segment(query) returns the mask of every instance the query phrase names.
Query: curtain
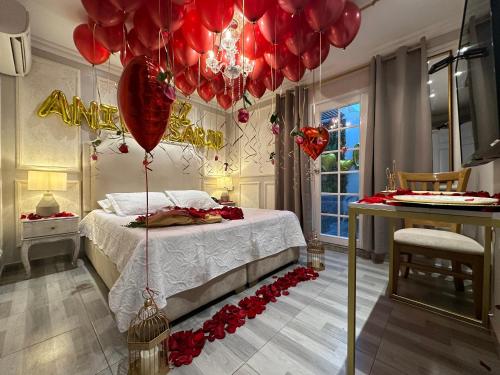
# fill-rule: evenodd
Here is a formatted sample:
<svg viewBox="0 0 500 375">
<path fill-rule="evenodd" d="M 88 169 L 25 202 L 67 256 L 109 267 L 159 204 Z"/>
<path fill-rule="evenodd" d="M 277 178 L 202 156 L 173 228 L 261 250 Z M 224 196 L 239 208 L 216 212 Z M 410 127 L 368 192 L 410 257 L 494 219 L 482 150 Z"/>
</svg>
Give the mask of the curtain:
<svg viewBox="0 0 500 375">
<path fill-rule="evenodd" d="M 371 195 L 386 188 L 386 167 L 391 168 L 393 159 L 396 161 L 396 170 L 410 172 L 432 172 L 432 134 L 431 115 L 428 86 L 428 74 L 427 53 L 425 39 L 422 39 L 418 48 L 411 50 L 407 47 L 402 47 L 397 50 L 394 57 L 384 58 L 377 56 L 372 59 L 370 66 L 370 80 L 368 114 L 365 138 L 366 142 L 364 152 L 364 172 L 362 176 L 362 195 Z M 368 217 L 363 217 L 361 237 L 363 248 L 376 254 L 385 254 L 388 250 L 388 226 L 385 219 Z"/>
<path fill-rule="evenodd" d="M 275 145 L 275 208 L 279 210 L 288 210 L 293 212 L 297 215 L 305 235 L 308 236 L 312 230 L 312 207 L 309 158 L 303 153 L 290 135 L 295 126 L 299 128 L 305 125 L 308 118 L 308 89 L 297 86 L 294 90 L 287 90 L 284 95 L 276 95 L 276 108 L 275 112 L 280 122 L 280 133 L 276 136 Z"/>
</svg>

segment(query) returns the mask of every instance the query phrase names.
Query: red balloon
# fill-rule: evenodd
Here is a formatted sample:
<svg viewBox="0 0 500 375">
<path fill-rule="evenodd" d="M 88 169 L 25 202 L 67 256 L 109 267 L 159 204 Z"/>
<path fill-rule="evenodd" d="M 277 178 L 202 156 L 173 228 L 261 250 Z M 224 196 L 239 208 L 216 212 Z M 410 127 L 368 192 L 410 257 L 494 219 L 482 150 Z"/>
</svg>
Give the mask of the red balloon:
<svg viewBox="0 0 500 375">
<path fill-rule="evenodd" d="M 243 8 L 243 0 L 235 0 L 235 4 L 239 9 L 251 23 L 254 23 L 260 19 L 264 14 L 273 4 L 275 0 L 245 0 Z"/>
<path fill-rule="evenodd" d="M 346 48 L 355 38 L 359 30 L 361 23 L 361 12 L 357 5 L 350 1 L 347 1 L 345 7 L 339 20 L 328 29 L 327 34 L 330 43 L 336 47 L 341 48 Z"/>
<path fill-rule="evenodd" d="M 159 34 L 160 28 L 153 23 L 146 7 L 143 7 L 136 11 L 133 19 L 134 27 L 137 31 L 139 39 L 144 46 L 151 50 L 155 50 L 161 48 L 165 46 L 169 38 L 169 33 L 163 30 L 161 35 Z"/>
<path fill-rule="evenodd" d="M 321 40 L 321 50 L 320 48 L 320 44 L 319 42 L 308 50 L 302 54 L 302 62 L 306 68 L 312 70 L 318 67 L 327 57 L 329 53 L 330 49 L 330 45 L 326 37 L 322 35 Z"/>
<path fill-rule="evenodd" d="M 278 0 L 278 2 L 281 8 L 287 12 L 293 14 L 297 13 L 304 9 L 304 8 L 310 0 Z"/>
<path fill-rule="evenodd" d="M 307 21 L 313 30 L 319 32 L 323 32 L 325 30 L 339 19 L 345 6 L 346 0 L 310 0 L 304 10 Z"/>
<path fill-rule="evenodd" d="M 160 48 L 159 50 L 151 51 L 149 52 L 148 56 L 152 59 L 155 64 L 157 64 L 162 71 L 166 71 L 167 69 L 167 54 L 164 48 Z"/>
<path fill-rule="evenodd" d="M 293 16 L 292 27 L 293 32 L 289 33 L 286 38 L 284 43 L 292 54 L 299 56 L 308 49 L 312 45 L 318 42 L 320 34 L 313 31 L 307 22 L 303 13 Z"/>
<path fill-rule="evenodd" d="M 204 83 L 206 80 L 202 75 L 198 75 L 198 68 L 196 65 L 190 67 L 186 69 L 185 73 L 185 77 L 188 83 L 193 86 L 197 87 Z"/>
<path fill-rule="evenodd" d="M 220 33 L 227 27 L 233 18 L 234 12 L 234 0 L 204 0 L 196 2 L 196 4 L 200 17 L 201 21 L 206 28 L 213 32 Z"/>
<path fill-rule="evenodd" d="M 146 4 L 151 18 L 155 24 L 157 26 L 163 30 L 166 30 L 170 32 L 174 32 L 181 28 L 184 21 L 185 10 L 183 6 L 172 2 L 171 0 L 147 0 Z"/>
<path fill-rule="evenodd" d="M 218 95 L 224 92 L 226 86 L 224 78 L 221 73 L 218 73 L 211 81 L 211 85 L 212 87 L 214 92 Z"/>
<path fill-rule="evenodd" d="M 178 61 L 177 57 L 174 56 L 173 61 L 173 62 L 171 65 L 172 70 L 174 77 L 176 77 L 180 74 L 184 73 L 186 71 L 186 67 Z"/>
<path fill-rule="evenodd" d="M 75 45 L 80 53 L 87 61 L 93 65 L 98 65 L 103 63 L 108 59 L 110 54 L 108 50 L 99 42 L 95 39 L 92 32 L 87 24 L 79 24 L 74 30 L 73 34 L 73 38 Z"/>
<path fill-rule="evenodd" d="M 262 57 L 257 59 L 254 62 L 254 67 L 252 71 L 249 75 L 250 79 L 255 80 L 259 80 L 263 78 L 266 73 L 271 69 L 265 60 L 264 57 Z"/>
<path fill-rule="evenodd" d="M 231 97 L 227 94 L 221 93 L 222 94 L 217 94 L 217 101 L 220 106 L 226 110 L 230 108 L 232 106 L 233 102 Z"/>
<path fill-rule="evenodd" d="M 124 22 L 125 18 L 125 13 L 121 10 L 117 8 L 108 1 L 110 0 L 81 0 L 84 7 L 90 17 L 102 26 L 113 26 Z"/>
<path fill-rule="evenodd" d="M 128 46 L 125 46 L 120 52 L 120 60 L 123 67 L 126 67 L 131 60 L 133 59 L 134 55 L 133 53 Z"/>
<path fill-rule="evenodd" d="M 284 77 L 281 71 L 277 71 L 272 69 L 270 69 L 266 74 L 263 79 L 263 83 L 268 90 L 270 91 L 274 91 L 283 83 Z"/>
<path fill-rule="evenodd" d="M 196 10 L 193 9 L 186 14 L 182 28 L 183 33 L 186 40 L 191 47 L 196 51 L 201 54 L 203 54 L 212 49 L 214 40 L 214 34 L 202 25 L 199 14 Z"/>
<path fill-rule="evenodd" d="M 258 20 L 258 24 L 261 32 L 265 39 L 271 43 L 276 44 L 283 42 L 285 38 L 289 33 L 293 31 L 291 28 L 292 22 L 292 15 L 284 11 L 278 4 L 274 4 L 274 5 L 270 7 L 268 11 Z"/>
<path fill-rule="evenodd" d="M 171 108 L 172 104 L 175 99 L 175 92 L 166 82 L 160 82 L 157 78 L 159 72 L 158 68 L 149 57 L 143 56 L 138 56 L 131 60 L 124 70 L 121 76 L 118 87 L 118 103 L 120 112 L 130 133 L 146 152 L 150 152 L 157 146 L 165 132 L 171 112 Z"/>
<path fill-rule="evenodd" d="M 211 101 L 215 95 L 215 91 L 214 93 L 211 83 L 208 81 L 204 81 L 197 89 L 198 95 L 207 103 Z"/>
<path fill-rule="evenodd" d="M 134 11 L 139 8 L 143 1 L 144 0 L 110 0 L 111 3 L 117 8 L 123 11 L 124 12 L 129 13 Z"/>
<path fill-rule="evenodd" d="M 301 61 L 300 62 L 300 57 L 296 57 L 295 59 L 291 59 L 293 60 L 285 67 L 282 70 L 283 75 L 289 80 L 293 82 L 297 82 L 301 80 L 305 72 L 305 67 Z"/>
<path fill-rule="evenodd" d="M 116 52 L 121 51 L 123 47 L 125 27 L 123 24 L 118 24 L 113 26 L 105 27 L 101 26 L 97 24 L 91 19 L 89 19 L 89 26 L 91 30 L 93 30 L 96 40 L 100 42 L 103 46 L 111 52 Z"/>
<path fill-rule="evenodd" d="M 262 97 L 264 94 L 266 90 L 266 88 L 263 82 L 262 81 L 248 80 L 247 87 L 248 92 L 254 97 L 258 99 Z"/>
<path fill-rule="evenodd" d="M 197 64 L 201 55 L 190 47 L 188 45 L 182 33 L 183 32 L 178 31 L 173 34 L 173 38 L 171 44 L 173 51 L 174 55 L 178 60 L 181 64 L 187 67 Z"/>
<path fill-rule="evenodd" d="M 206 61 L 209 56 L 209 52 L 205 54 L 201 55 L 200 62 L 201 71 L 201 75 L 205 77 L 207 80 L 211 80 L 217 75 L 207 66 Z M 216 52 L 214 52 L 214 55 L 216 55 Z"/>
<path fill-rule="evenodd" d="M 185 96 L 189 96 L 195 91 L 196 87 L 196 86 L 190 84 L 187 80 L 185 76 L 185 74 L 179 74 L 175 79 L 175 85 Z"/>
<path fill-rule="evenodd" d="M 244 56 L 249 59 L 254 60 L 262 56 L 270 44 L 263 36 L 258 26 L 254 24 L 247 23 L 244 28 L 240 38 L 239 45 L 239 50 L 243 52 Z"/>
<path fill-rule="evenodd" d="M 280 69 L 287 65 L 291 59 L 292 59 L 293 55 L 284 44 L 280 44 L 276 45 L 271 45 L 269 49 L 264 53 L 264 58 L 267 63 L 271 68 L 276 69 Z"/>
<path fill-rule="evenodd" d="M 150 54 L 149 53 L 149 49 L 145 46 L 142 43 L 139 39 L 138 33 L 136 29 L 134 28 L 133 28 L 128 32 L 127 37 L 127 42 L 130 48 L 135 56 L 146 55 Z"/>
</svg>

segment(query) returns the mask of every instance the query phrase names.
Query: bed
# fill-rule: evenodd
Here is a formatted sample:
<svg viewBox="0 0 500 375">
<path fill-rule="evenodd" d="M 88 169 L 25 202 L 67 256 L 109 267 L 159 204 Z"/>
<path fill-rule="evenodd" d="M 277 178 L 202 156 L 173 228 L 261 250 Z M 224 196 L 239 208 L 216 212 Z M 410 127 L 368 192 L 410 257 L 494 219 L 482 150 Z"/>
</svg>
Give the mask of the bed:
<svg viewBox="0 0 500 375">
<path fill-rule="evenodd" d="M 150 229 L 149 255 L 150 273 L 149 277 L 150 287 L 158 292 L 157 302 L 172 321 L 226 294 L 255 282 L 262 276 L 298 259 L 300 247 L 306 245 L 296 214 L 287 211 L 244 209 L 244 220 L 225 221 L 216 224 L 181 226 Z M 144 191 L 143 184 L 144 176 L 141 166 L 142 152 L 132 139 L 128 141 L 130 153 L 126 155 L 109 154 L 84 167 L 84 206 L 88 212 L 79 226 L 85 242 L 84 247 L 86 255 L 109 290 L 109 305 L 114 314 L 119 331 L 127 331 L 130 322 L 143 302 L 141 294 L 145 284 L 145 228 L 127 228 L 123 226 L 133 220 L 136 216 L 119 216 L 96 209 L 96 202 L 104 197 L 107 192 L 121 192 Z M 201 189 L 201 180 L 198 171 L 200 167 L 195 161 L 185 169 L 181 149 L 183 145 L 165 144 L 160 152 L 155 153 L 149 188 L 154 191 L 181 189 Z M 104 147 L 112 147 L 112 140 L 104 140 Z"/>
</svg>

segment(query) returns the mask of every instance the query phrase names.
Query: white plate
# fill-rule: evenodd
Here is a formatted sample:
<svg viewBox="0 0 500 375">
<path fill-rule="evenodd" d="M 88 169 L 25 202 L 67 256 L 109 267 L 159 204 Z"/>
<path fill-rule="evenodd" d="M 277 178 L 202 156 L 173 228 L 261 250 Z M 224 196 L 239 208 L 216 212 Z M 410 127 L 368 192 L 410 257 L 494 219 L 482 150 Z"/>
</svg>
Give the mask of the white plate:
<svg viewBox="0 0 500 375">
<path fill-rule="evenodd" d="M 498 203 L 498 199 L 494 198 L 473 197 L 467 196 L 459 196 L 437 195 L 395 195 L 392 199 L 397 201 L 409 203 L 433 204 L 452 205 L 464 206 L 471 205 L 492 205 Z"/>
<path fill-rule="evenodd" d="M 464 192 L 446 191 L 413 191 L 413 193 L 418 194 L 424 194 L 441 195 L 462 195 L 466 193 Z"/>
</svg>

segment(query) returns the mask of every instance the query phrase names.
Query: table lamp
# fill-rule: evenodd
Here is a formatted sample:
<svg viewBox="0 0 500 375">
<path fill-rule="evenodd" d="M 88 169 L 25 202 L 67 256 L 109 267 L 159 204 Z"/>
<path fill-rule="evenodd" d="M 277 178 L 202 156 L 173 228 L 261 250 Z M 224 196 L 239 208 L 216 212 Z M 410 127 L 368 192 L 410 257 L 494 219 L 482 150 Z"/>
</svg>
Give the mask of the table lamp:
<svg viewBox="0 0 500 375">
<path fill-rule="evenodd" d="M 60 172 L 30 171 L 28 171 L 28 190 L 33 191 L 45 191 L 41 199 L 36 208 L 36 213 L 44 218 L 60 212 L 59 205 L 53 196 L 52 191 L 66 191 L 67 187 L 67 174 Z"/>
<path fill-rule="evenodd" d="M 217 188 L 220 189 L 224 190 L 221 195 L 220 200 L 222 202 L 228 202 L 229 200 L 229 195 L 228 191 L 233 190 L 233 182 L 232 177 L 228 176 L 217 177 Z"/>
</svg>

